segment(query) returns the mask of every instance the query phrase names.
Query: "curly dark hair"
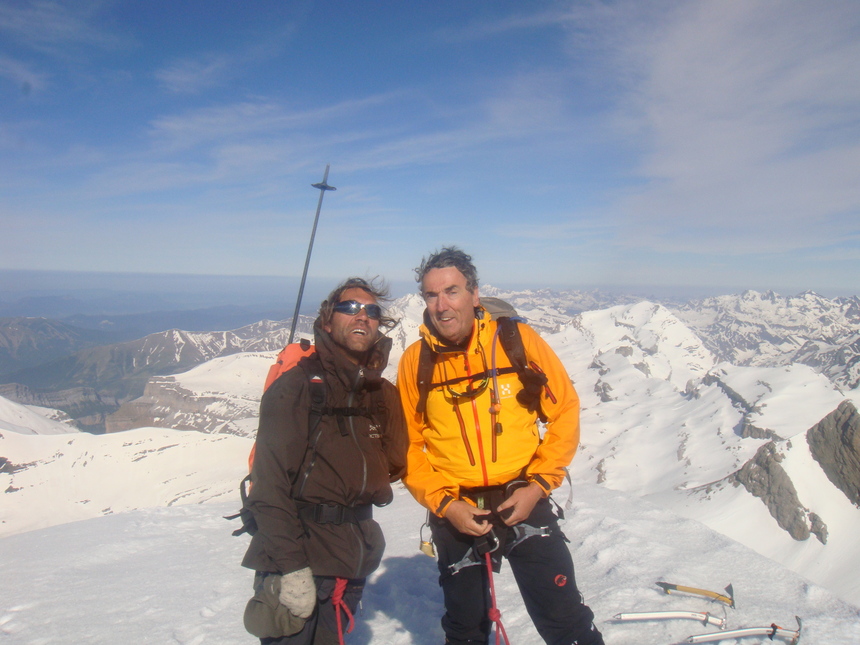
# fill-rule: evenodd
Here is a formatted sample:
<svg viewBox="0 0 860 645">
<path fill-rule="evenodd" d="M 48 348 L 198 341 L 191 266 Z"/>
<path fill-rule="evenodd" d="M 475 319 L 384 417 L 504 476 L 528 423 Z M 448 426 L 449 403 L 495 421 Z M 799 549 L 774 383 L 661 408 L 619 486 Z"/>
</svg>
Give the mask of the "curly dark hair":
<svg viewBox="0 0 860 645">
<path fill-rule="evenodd" d="M 453 267 L 459 270 L 466 279 L 466 288 L 473 293 L 478 287 L 478 274 L 470 256 L 456 246 L 450 246 L 434 252 L 427 257 L 422 259 L 420 266 L 414 269 L 416 280 L 421 288 L 419 290 L 423 289 L 422 283 L 425 276 L 431 269 Z"/>
<path fill-rule="evenodd" d="M 363 290 L 373 297 L 380 305 L 390 301 L 388 286 L 382 278 L 377 276 L 368 280 L 360 277 L 351 277 L 346 279 L 335 288 L 320 305 L 319 314 L 320 320 L 323 325 L 329 324 L 333 315 L 333 308 L 341 299 L 342 294 L 347 290 L 353 288 L 358 288 Z M 397 324 L 397 320 L 385 315 L 383 306 L 383 314 L 380 320 L 380 327 L 391 328 Z"/>
</svg>

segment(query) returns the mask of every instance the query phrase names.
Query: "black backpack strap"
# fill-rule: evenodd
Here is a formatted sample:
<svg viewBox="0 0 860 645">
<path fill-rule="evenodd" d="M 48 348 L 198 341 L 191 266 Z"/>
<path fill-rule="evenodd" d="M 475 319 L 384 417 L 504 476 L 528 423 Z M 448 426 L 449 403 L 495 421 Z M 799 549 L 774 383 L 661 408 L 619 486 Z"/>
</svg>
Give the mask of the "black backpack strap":
<svg viewBox="0 0 860 645">
<path fill-rule="evenodd" d="M 310 405 L 309 414 L 309 438 L 313 433 L 325 413 L 326 415 L 326 399 L 325 382 L 321 365 L 319 359 L 309 359 L 300 362 L 307 375 L 309 384 Z"/>
<path fill-rule="evenodd" d="M 502 346 L 513 366 L 518 374 L 524 371 L 528 366 L 527 360 L 522 339 L 517 321 L 510 317 L 505 316 L 497 318 L 498 328 L 498 333 Z"/>
<path fill-rule="evenodd" d="M 499 339 L 504 350 L 516 371 L 522 384 L 523 388 L 517 395 L 518 402 L 532 412 L 537 412 L 541 420 L 545 423 L 546 417 L 541 410 L 540 401 L 543 390 L 548 382 L 548 378 L 543 372 L 533 368 L 529 363 L 525 353 L 524 346 L 517 319 L 504 316 L 497 319 Z"/>
<path fill-rule="evenodd" d="M 308 421 L 308 427 L 307 466 L 303 472 L 297 474 L 297 481 L 302 481 L 299 485 L 298 495 L 300 496 L 305 483 L 314 465 L 316 456 L 316 446 L 320 436 L 318 429 L 319 424 L 323 416 L 327 414 L 326 401 L 326 389 L 322 366 L 318 356 L 315 354 L 301 359 L 298 364 L 305 373 L 308 379 L 310 405 Z M 297 482 L 293 482 L 294 487 Z"/>
<path fill-rule="evenodd" d="M 426 410 L 426 404 L 428 395 L 431 388 L 432 377 L 435 365 L 435 354 L 426 340 L 422 339 L 419 354 L 419 360 L 417 372 L 417 383 L 419 394 L 419 398 L 416 407 L 416 412 L 423 415 Z"/>
</svg>

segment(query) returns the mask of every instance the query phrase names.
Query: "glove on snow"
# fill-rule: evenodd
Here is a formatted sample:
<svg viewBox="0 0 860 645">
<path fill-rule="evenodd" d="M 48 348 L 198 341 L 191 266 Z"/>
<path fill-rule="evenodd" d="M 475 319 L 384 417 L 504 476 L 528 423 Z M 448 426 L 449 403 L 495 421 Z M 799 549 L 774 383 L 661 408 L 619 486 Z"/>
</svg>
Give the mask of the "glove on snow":
<svg viewBox="0 0 860 645">
<path fill-rule="evenodd" d="M 308 618 L 313 612 L 316 602 L 316 588 L 310 567 L 301 569 L 281 576 L 281 585 L 279 600 L 294 616 L 301 618 Z"/>
</svg>

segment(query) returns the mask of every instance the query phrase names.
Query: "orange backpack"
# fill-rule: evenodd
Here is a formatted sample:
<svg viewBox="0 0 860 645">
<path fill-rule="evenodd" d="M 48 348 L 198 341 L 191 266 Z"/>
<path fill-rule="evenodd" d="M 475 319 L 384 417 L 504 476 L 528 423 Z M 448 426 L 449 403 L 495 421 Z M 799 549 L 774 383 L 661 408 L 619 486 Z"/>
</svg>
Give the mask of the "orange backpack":
<svg viewBox="0 0 860 645">
<path fill-rule="evenodd" d="M 310 356 L 316 352 L 315 347 L 306 339 L 302 339 L 297 343 L 290 343 L 283 348 L 278 355 L 275 363 L 270 366 L 265 382 L 263 390 L 264 393 L 280 376 L 291 369 L 298 363 L 300 359 L 306 356 Z M 251 471 L 255 454 L 256 441 L 251 449 L 248 460 L 249 473 Z"/>
<path fill-rule="evenodd" d="M 302 358 L 312 356 L 316 351 L 314 346 L 305 338 L 296 343 L 287 344 L 279 353 L 274 364 L 270 366 L 263 389 L 263 393 L 282 375 L 297 365 Z M 253 516 L 247 508 L 247 500 L 252 486 L 251 473 L 255 456 L 256 446 L 256 440 L 250 451 L 248 459 L 248 474 L 241 481 L 239 487 L 242 508 L 238 513 L 224 517 L 229 520 L 241 518 L 242 526 L 233 532 L 234 537 L 246 532 L 252 535 L 256 532 L 256 523 Z M 323 413 L 322 405 L 325 397 L 324 383 L 321 374 L 317 376 L 310 376 L 312 387 L 312 401 L 311 418 L 314 425 L 318 422 Z"/>
</svg>

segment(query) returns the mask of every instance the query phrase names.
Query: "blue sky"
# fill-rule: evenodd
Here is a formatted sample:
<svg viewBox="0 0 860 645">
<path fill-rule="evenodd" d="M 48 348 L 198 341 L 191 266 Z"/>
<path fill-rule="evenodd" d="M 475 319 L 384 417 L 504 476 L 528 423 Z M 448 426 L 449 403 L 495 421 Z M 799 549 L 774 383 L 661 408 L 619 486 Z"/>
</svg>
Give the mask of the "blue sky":
<svg viewBox="0 0 860 645">
<path fill-rule="evenodd" d="M 114 1 L 38 2 L 0 0 L 0 269 L 292 276 L 301 274 L 319 192 L 311 188 L 330 163 L 329 183 L 338 189 L 325 196 L 310 271 L 316 277 L 380 274 L 394 281 L 408 280 L 423 254 L 455 243 L 474 255 L 483 282 L 499 286 L 639 286 L 774 289 L 788 295 L 809 289 L 828 295 L 860 294 L 860 2 L 846 1 L 453 2 Z"/>
</svg>

